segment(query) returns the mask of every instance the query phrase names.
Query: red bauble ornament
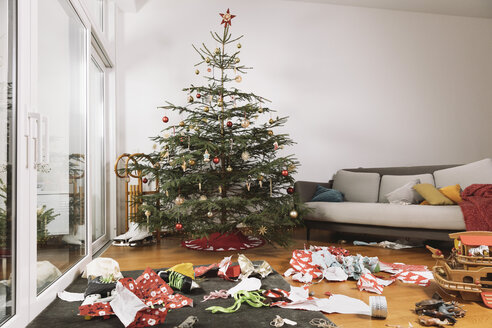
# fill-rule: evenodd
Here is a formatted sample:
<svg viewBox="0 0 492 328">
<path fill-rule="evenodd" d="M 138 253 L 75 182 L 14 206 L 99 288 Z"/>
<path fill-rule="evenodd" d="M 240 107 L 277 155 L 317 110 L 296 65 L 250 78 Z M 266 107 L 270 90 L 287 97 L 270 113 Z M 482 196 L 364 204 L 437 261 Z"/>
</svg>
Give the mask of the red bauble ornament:
<svg viewBox="0 0 492 328">
<path fill-rule="evenodd" d="M 197 93 L 196 96 L 196 98 L 201 98 L 201 94 Z"/>
<path fill-rule="evenodd" d="M 142 182 L 145 183 L 149 182 L 148 181 L 148 179 L 144 177 L 143 179 L 142 177 Z"/>
<path fill-rule="evenodd" d="M 234 124 L 230 121 L 229 121 L 225 124 L 227 124 L 227 127 L 231 128 L 233 125 Z"/>
<path fill-rule="evenodd" d="M 288 176 L 288 170 L 282 170 L 281 173 L 283 176 Z"/>
<path fill-rule="evenodd" d="M 294 188 L 292 187 L 288 187 L 287 190 L 288 195 L 289 194 L 293 194 L 294 192 Z"/>
<path fill-rule="evenodd" d="M 167 116 L 164 116 L 162 119 L 163 122 L 166 123 L 170 120 L 169 119 Z"/>
<path fill-rule="evenodd" d="M 183 225 L 181 223 L 177 223 L 175 226 L 176 230 L 180 231 L 181 229 L 182 231 Z"/>
<path fill-rule="evenodd" d="M 214 157 L 213 159 L 213 163 L 216 164 L 217 164 L 221 161 L 220 160 L 218 157 Z"/>
</svg>

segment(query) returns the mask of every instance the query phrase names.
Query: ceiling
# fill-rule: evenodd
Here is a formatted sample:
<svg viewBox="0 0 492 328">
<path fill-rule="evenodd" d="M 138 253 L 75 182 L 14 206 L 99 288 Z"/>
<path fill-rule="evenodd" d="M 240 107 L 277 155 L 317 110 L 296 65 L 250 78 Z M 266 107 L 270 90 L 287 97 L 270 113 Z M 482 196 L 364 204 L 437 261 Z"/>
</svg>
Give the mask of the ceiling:
<svg viewBox="0 0 492 328">
<path fill-rule="evenodd" d="M 448 15 L 487 18 L 492 18 L 492 0 L 286 0 L 290 1 L 313 2 L 340 5 L 365 7 L 372 8 L 396 10 L 417 12 Z"/>
</svg>

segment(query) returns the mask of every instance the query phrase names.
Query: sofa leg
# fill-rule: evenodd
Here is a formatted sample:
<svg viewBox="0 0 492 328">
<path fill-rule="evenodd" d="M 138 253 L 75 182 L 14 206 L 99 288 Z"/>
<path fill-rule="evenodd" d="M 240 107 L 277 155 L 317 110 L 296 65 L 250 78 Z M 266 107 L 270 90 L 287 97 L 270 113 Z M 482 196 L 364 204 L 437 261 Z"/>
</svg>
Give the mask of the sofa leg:
<svg viewBox="0 0 492 328">
<path fill-rule="evenodd" d="M 308 227 L 306 227 L 306 240 L 309 241 L 310 241 L 310 230 L 312 230 Z"/>
</svg>

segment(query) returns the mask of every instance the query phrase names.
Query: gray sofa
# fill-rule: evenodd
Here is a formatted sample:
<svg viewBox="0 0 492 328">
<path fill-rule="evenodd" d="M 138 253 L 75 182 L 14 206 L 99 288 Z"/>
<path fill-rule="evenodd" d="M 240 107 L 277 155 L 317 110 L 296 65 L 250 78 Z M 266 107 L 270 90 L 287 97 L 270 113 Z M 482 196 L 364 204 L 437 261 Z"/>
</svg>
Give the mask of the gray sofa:
<svg viewBox="0 0 492 328">
<path fill-rule="evenodd" d="M 415 178 L 419 178 L 422 183 L 430 183 L 439 188 L 450 185 L 459 184 L 463 189 L 474 183 L 492 183 L 492 160 L 489 158 L 465 165 L 448 165 L 349 169 L 339 170 L 329 182 L 296 181 L 295 188 L 301 199 L 312 211 L 303 218 L 307 228 L 307 237 L 309 241 L 311 229 L 328 229 L 334 231 L 400 237 L 408 237 L 433 240 L 449 240 L 448 233 L 466 230 L 462 213 L 459 205 L 438 206 L 422 205 L 410 205 L 390 204 L 384 195 Z M 345 194 L 345 202 L 310 202 L 318 185 L 339 190 Z"/>
</svg>

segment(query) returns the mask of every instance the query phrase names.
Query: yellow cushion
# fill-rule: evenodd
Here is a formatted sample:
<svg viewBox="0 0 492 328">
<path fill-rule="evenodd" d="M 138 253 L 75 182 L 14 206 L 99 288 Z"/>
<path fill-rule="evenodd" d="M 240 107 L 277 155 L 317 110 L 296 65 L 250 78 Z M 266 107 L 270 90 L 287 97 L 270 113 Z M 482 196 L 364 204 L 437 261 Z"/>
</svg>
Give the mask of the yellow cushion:
<svg viewBox="0 0 492 328">
<path fill-rule="evenodd" d="M 460 185 L 456 183 L 456 185 L 447 186 L 439 189 L 440 192 L 455 203 L 458 203 L 462 201 L 462 199 L 460 195 L 461 189 Z"/>
<path fill-rule="evenodd" d="M 454 205 L 454 202 L 445 196 L 436 188 L 433 185 L 429 184 L 418 184 L 413 187 L 430 205 Z"/>
</svg>

